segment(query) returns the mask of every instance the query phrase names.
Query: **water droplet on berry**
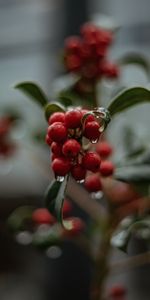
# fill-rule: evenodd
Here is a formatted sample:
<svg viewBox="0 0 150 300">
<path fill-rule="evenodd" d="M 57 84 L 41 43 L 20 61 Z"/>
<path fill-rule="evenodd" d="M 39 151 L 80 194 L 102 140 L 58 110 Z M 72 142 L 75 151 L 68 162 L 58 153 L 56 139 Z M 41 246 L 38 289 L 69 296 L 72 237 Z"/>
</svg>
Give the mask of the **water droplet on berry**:
<svg viewBox="0 0 150 300">
<path fill-rule="evenodd" d="M 91 193 L 92 200 L 93 199 L 94 199 L 98 200 L 102 198 L 103 196 L 103 192 L 101 191 L 97 191 L 99 192 L 95 192 Z"/>
<path fill-rule="evenodd" d="M 63 182 L 65 178 L 64 176 L 56 176 L 56 181 L 61 182 Z"/>
<path fill-rule="evenodd" d="M 92 145 L 93 144 L 96 144 L 98 141 L 98 139 L 95 139 L 91 140 Z"/>
<path fill-rule="evenodd" d="M 84 179 L 80 180 L 77 180 L 78 183 L 83 183 L 84 181 Z"/>
</svg>

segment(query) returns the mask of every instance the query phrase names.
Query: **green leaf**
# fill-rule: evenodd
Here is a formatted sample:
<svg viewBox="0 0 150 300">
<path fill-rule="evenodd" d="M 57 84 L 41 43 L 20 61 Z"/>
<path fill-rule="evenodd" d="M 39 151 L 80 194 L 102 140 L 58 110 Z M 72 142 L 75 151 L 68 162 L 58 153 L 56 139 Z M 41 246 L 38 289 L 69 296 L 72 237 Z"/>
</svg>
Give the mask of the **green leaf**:
<svg viewBox="0 0 150 300">
<path fill-rule="evenodd" d="M 133 64 L 138 66 L 144 69 L 149 79 L 150 75 L 150 64 L 148 59 L 147 59 L 142 55 L 135 53 L 130 53 L 128 54 L 127 54 L 122 57 L 118 60 L 118 64 L 123 65 L 121 66 L 129 65 Z"/>
<path fill-rule="evenodd" d="M 7 221 L 8 225 L 10 228 L 11 229 L 16 232 L 17 231 L 18 231 L 24 228 L 24 224 L 26 221 L 31 219 L 32 213 L 34 209 L 34 207 L 30 206 L 22 206 L 24 207 L 20 207 L 16 209 L 15 209 L 9 217 Z"/>
<path fill-rule="evenodd" d="M 150 90 L 140 87 L 134 87 L 136 88 L 131 88 L 126 90 L 122 92 L 114 98 L 108 108 L 109 111 L 111 116 L 113 116 L 118 113 L 122 112 L 127 109 L 133 106 L 138 104 L 142 104 L 146 102 L 150 102 Z"/>
<path fill-rule="evenodd" d="M 47 190 L 45 195 L 46 205 L 50 212 L 56 217 L 59 222 L 63 224 L 62 215 L 62 211 L 65 194 L 65 192 L 67 185 L 68 180 L 68 176 L 65 176 L 65 178 L 63 182 L 61 182 L 53 180 Z"/>
<path fill-rule="evenodd" d="M 116 170 L 114 176 L 117 180 L 119 180 L 130 183 L 150 183 L 150 165 L 142 164 L 144 165 L 138 165 L 138 164 L 136 165 L 124 166 L 116 168 Z"/>
<path fill-rule="evenodd" d="M 58 96 L 59 100 L 65 107 L 72 106 L 73 104 L 73 100 L 71 96 L 69 91 L 64 91 L 60 92 Z"/>
<path fill-rule="evenodd" d="M 50 227 L 40 228 L 40 230 L 36 230 L 36 232 L 34 232 L 33 237 L 32 243 L 36 246 L 43 249 L 50 247 L 52 245 L 58 245 L 61 241 L 61 232 L 59 227 L 57 225 L 59 224 L 57 224 Z"/>
<path fill-rule="evenodd" d="M 20 90 L 35 101 L 37 103 L 41 106 L 43 107 L 44 106 L 48 103 L 48 99 L 44 92 L 43 91 L 36 83 L 32 82 L 22 82 L 18 84 L 15 87 L 15 88 Z"/>
<path fill-rule="evenodd" d="M 54 103 L 50 103 L 46 105 L 45 110 L 45 115 L 47 121 L 52 113 L 53 114 L 55 112 L 65 112 L 65 110 L 64 106 L 59 103 L 55 102 Z"/>
</svg>

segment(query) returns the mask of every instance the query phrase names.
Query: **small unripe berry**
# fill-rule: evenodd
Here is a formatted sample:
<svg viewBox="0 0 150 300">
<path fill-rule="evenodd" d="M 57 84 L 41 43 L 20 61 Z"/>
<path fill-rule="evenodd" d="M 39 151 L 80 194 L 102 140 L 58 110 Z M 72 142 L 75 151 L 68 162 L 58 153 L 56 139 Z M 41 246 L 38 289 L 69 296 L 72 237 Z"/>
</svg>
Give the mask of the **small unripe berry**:
<svg viewBox="0 0 150 300">
<path fill-rule="evenodd" d="M 100 167 L 100 171 L 101 175 L 105 177 L 110 176 L 113 174 L 114 170 L 114 166 L 112 162 L 110 161 L 102 161 Z"/>
<path fill-rule="evenodd" d="M 94 121 L 90 122 L 88 122 L 85 124 L 84 133 L 83 133 L 85 137 L 89 139 L 90 140 L 98 140 L 100 136 L 100 130 L 99 132 L 100 126 L 98 123 L 99 122 Z"/>
<path fill-rule="evenodd" d="M 101 157 L 101 158 L 105 159 L 109 157 L 112 153 L 113 150 L 111 146 L 108 142 L 99 142 L 96 146 L 96 151 Z"/>
<path fill-rule="evenodd" d="M 56 112 L 54 113 L 50 116 L 48 121 L 49 125 L 50 125 L 56 122 L 60 122 L 64 123 L 65 119 L 65 113 L 61 112 Z"/>
<path fill-rule="evenodd" d="M 79 109 L 75 109 L 73 110 L 67 111 L 65 115 L 65 123 L 68 128 L 72 128 L 73 129 L 77 128 L 81 126 L 81 121 L 82 115 L 81 111 L 77 110 Z"/>
<path fill-rule="evenodd" d="M 59 158 L 55 158 L 52 163 L 52 168 L 56 176 L 64 176 L 70 171 L 71 165 L 70 161 L 68 159 L 61 157 Z"/>
<path fill-rule="evenodd" d="M 65 125 L 62 123 L 60 122 L 56 122 L 54 123 L 48 127 L 48 134 L 49 138 L 56 142 L 63 142 L 67 137 L 67 129 Z"/>
<path fill-rule="evenodd" d="M 40 225 L 41 224 L 53 224 L 55 223 L 55 219 L 49 212 L 46 208 L 40 208 L 38 209 L 37 209 L 33 212 L 32 217 L 33 222 L 34 222 Z"/>
<path fill-rule="evenodd" d="M 84 183 L 85 188 L 90 192 L 97 192 L 101 190 L 102 190 L 102 185 L 99 174 L 92 174 L 88 176 L 87 176 Z"/>
<path fill-rule="evenodd" d="M 50 138 L 48 134 L 46 134 L 45 141 L 50 147 L 52 143 L 53 142 L 51 138 Z"/>
<path fill-rule="evenodd" d="M 89 152 L 85 154 L 82 159 L 82 163 L 84 168 L 93 172 L 94 172 L 94 173 L 99 171 L 101 161 L 99 155 L 93 152 Z"/>
<path fill-rule="evenodd" d="M 63 154 L 67 157 L 76 157 L 78 154 L 81 148 L 81 146 L 79 142 L 78 142 L 74 139 L 70 139 L 66 141 L 63 146 L 62 149 Z"/>
<path fill-rule="evenodd" d="M 62 145 L 61 144 L 56 142 L 52 142 L 51 146 L 51 150 L 53 153 L 54 154 L 58 156 L 62 156 Z"/>
<path fill-rule="evenodd" d="M 78 181 L 81 181 L 85 179 L 86 172 L 85 168 L 82 168 L 84 167 L 80 164 L 76 164 L 78 165 L 73 166 L 71 170 L 71 173 L 74 179 Z"/>
</svg>

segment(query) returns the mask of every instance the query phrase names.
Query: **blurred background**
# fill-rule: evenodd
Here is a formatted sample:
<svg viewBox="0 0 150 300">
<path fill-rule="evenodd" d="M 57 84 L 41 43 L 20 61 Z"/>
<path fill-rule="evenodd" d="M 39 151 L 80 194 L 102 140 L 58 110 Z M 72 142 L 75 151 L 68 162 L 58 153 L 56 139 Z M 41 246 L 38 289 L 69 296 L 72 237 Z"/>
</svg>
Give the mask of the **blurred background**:
<svg viewBox="0 0 150 300">
<path fill-rule="evenodd" d="M 0 227 L 1 231 L 0 240 L 0 300 L 32 300 L 59 299 L 61 293 L 67 299 L 71 299 L 71 294 L 63 294 L 64 287 L 77 298 L 75 286 L 80 282 L 80 276 L 83 280 L 81 291 L 81 298 L 87 300 L 86 288 L 89 281 L 89 268 L 85 257 L 81 257 L 80 266 L 72 265 L 74 275 L 77 281 L 73 285 L 68 275 L 72 270 L 68 267 L 66 273 L 66 278 L 62 280 L 62 275 L 64 271 L 65 260 L 70 249 L 75 262 L 78 257 L 78 249 L 74 249 L 71 245 L 65 245 L 61 255 L 54 259 L 38 252 L 30 247 L 18 245 L 6 232 L 2 222 L 16 206 L 26 204 L 42 205 L 42 196 L 51 177 L 47 163 L 49 159 L 49 154 L 43 145 L 39 144 L 37 139 L 32 138 L 47 127 L 41 109 L 13 88 L 18 81 L 32 80 L 38 82 L 49 96 L 51 97 L 52 81 L 63 73 L 60 59 L 64 38 L 69 35 L 78 33 L 81 24 L 90 19 L 99 20 L 100 15 L 110 17 L 113 24 L 120 28 L 117 32 L 115 42 L 110 52 L 110 57 L 116 59 L 128 51 L 144 54 L 149 60 L 150 56 L 150 0 L 144 0 L 90 0 L 0 0 L 0 118 L 10 112 L 19 117 L 9 133 L 14 145 L 14 152 L 6 158 L 0 156 Z M 148 141 L 150 136 L 149 125 L 149 106 L 145 104 L 124 114 L 123 118 L 113 122 L 111 130 L 108 134 L 112 143 L 120 145 L 120 129 L 127 123 L 137 132 L 139 137 L 143 142 Z M 148 300 L 150 295 L 148 289 L 148 267 L 139 269 L 139 273 L 135 271 L 128 272 L 123 276 L 119 277 L 119 282 L 125 282 L 129 288 L 129 300 Z M 148 86 L 148 81 L 144 72 L 139 67 L 126 67 L 122 72 L 122 80 L 125 86 L 132 86 L 137 85 Z M 59 293 L 57 284 L 61 285 Z M 118 280 L 117 276 L 114 280 Z"/>
</svg>

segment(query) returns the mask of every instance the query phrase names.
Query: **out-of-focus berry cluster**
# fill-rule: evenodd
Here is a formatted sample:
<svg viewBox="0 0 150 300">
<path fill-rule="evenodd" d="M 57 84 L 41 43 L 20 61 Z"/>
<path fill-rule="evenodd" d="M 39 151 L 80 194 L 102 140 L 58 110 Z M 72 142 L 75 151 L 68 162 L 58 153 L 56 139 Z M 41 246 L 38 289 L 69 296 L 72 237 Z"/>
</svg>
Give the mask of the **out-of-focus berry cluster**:
<svg viewBox="0 0 150 300">
<path fill-rule="evenodd" d="M 15 148 L 15 146 L 10 139 L 9 135 L 12 125 L 12 120 L 8 117 L 1 117 L 0 120 L 0 156 L 7 157 L 10 155 L 11 155 Z"/>
<path fill-rule="evenodd" d="M 112 44 L 113 38 L 112 32 L 105 30 L 94 25 L 90 23 L 85 23 L 81 28 L 80 32 L 81 36 L 72 36 L 66 39 L 65 43 L 64 54 L 64 64 L 67 71 L 77 74 L 80 78 L 78 85 L 79 88 L 85 87 L 93 81 L 94 82 L 104 77 L 114 79 L 112 78 L 117 78 L 119 74 L 119 70 L 117 65 L 107 60 L 107 55 L 109 47 Z"/>
</svg>

